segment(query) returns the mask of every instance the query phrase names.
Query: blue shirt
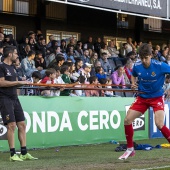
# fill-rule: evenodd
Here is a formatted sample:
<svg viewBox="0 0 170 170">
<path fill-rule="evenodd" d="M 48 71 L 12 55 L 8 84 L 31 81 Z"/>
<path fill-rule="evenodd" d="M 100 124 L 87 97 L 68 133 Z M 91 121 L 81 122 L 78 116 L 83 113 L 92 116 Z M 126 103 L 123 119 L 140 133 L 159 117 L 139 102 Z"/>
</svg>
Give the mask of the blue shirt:
<svg viewBox="0 0 170 170">
<path fill-rule="evenodd" d="M 166 63 L 151 59 L 151 63 L 149 67 L 147 68 L 144 67 L 141 61 L 136 62 L 134 65 L 132 74 L 134 77 L 138 77 L 138 90 L 143 92 L 145 93 L 141 94 L 139 92 L 139 96 L 143 98 L 154 98 L 158 97 L 163 96 L 164 90 L 163 92 L 163 87 L 162 89 L 165 79 L 165 74 L 170 74 L 170 66 L 167 64 Z"/>
</svg>

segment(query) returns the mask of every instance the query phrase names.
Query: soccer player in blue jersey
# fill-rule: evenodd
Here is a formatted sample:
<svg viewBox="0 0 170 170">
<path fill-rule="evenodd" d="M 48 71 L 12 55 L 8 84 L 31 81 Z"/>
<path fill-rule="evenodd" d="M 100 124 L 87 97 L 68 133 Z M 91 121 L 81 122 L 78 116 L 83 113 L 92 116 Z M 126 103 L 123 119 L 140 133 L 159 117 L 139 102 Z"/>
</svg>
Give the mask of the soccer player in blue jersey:
<svg viewBox="0 0 170 170">
<path fill-rule="evenodd" d="M 149 45 L 148 44 L 144 44 L 140 46 L 139 50 L 139 54 L 141 61 L 136 62 L 134 65 L 131 79 L 132 83 L 131 88 L 134 89 L 138 88 L 138 90 L 143 92 L 145 93 L 139 93 L 139 94 L 134 102 L 129 109 L 124 121 L 124 125 L 126 138 L 127 142 L 127 149 L 123 155 L 119 157 L 120 160 L 124 160 L 128 158 L 130 156 L 134 156 L 135 154 L 133 143 L 133 137 L 134 131 L 132 126 L 132 122 L 138 117 L 145 113 L 145 112 L 149 107 L 153 107 L 154 113 L 155 123 L 158 128 L 162 133 L 164 136 L 168 141 L 170 144 L 170 131 L 164 124 L 164 95 L 163 86 L 165 78 L 165 74 L 170 74 L 170 66 L 164 62 L 160 62 L 156 60 L 152 59 L 152 51 Z"/>
</svg>

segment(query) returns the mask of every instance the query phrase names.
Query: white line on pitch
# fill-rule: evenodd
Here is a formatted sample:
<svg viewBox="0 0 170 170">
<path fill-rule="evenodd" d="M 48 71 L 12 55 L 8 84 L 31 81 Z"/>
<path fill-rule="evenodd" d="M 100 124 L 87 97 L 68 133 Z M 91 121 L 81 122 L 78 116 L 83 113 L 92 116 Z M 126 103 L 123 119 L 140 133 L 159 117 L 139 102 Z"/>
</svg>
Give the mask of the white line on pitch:
<svg viewBox="0 0 170 170">
<path fill-rule="evenodd" d="M 169 168 L 170 166 L 163 166 L 161 167 L 153 167 L 142 169 L 130 169 L 133 170 L 147 170 L 158 169 Z"/>
</svg>

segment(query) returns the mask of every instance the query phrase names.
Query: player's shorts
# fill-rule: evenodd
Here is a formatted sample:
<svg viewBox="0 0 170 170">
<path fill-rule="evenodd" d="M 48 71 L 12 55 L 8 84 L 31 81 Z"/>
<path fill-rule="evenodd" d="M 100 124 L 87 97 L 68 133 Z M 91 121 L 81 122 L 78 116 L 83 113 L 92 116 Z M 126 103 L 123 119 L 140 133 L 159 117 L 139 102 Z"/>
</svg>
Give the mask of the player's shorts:
<svg viewBox="0 0 170 170">
<path fill-rule="evenodd" d="M 17 123 L 18 122 L 24 121 L 25 119 L 24 113 L 19 100 L 18 98 L 16 99 L 4 98 L 2 99 L 1 97 L 0 102 L 0 110 L 2 118 L 4 125 L 7 125 L 8 123 L 15 122 Z"/>
<path fill-rule="evenodd" d="M 154 111 L 155 112 L 159 110 L 163 110 L 164 112 L 164 98 L 163 96 L 155 98 L 151 98 L 145 99 L 147 98 L 142 98 L 138 96 L 134 102 L 131 106 L 130 109 L 141 112 L 143 114 L 144 114 L 146 110 L 150 107 L 152 107 Z"/>
</svg>

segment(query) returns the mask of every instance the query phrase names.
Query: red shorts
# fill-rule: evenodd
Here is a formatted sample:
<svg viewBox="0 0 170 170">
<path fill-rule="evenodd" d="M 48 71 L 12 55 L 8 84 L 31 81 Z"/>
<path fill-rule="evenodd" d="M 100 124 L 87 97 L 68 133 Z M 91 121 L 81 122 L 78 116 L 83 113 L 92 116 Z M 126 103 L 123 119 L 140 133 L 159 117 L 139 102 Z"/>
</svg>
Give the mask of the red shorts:
<svg viewBox="0 0 170 170">
<path fill-rule="evenodd" d="M 150 107 L 152 107 L 154 111 L 155 112 L 159 110 L 163 110 L 164 112 L 164 97 L 160 96 L 162 97 L 152 98 L 147 98 L 149 99 L 142 98 L 138 96 L 134 102 L 131 106 L 130 109 L 141 112 L 143 114 L 144 114 L 146 110 Z"/>
</svg>

